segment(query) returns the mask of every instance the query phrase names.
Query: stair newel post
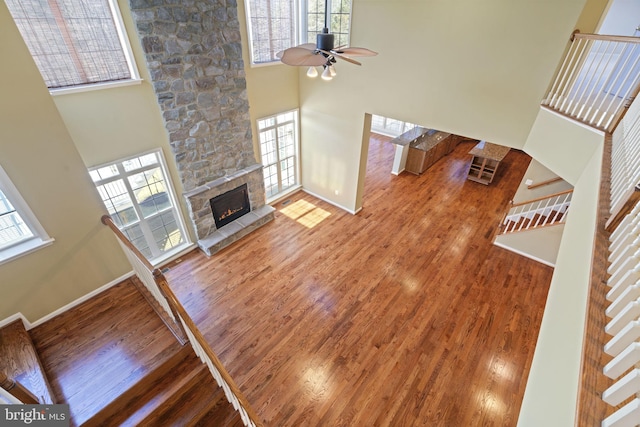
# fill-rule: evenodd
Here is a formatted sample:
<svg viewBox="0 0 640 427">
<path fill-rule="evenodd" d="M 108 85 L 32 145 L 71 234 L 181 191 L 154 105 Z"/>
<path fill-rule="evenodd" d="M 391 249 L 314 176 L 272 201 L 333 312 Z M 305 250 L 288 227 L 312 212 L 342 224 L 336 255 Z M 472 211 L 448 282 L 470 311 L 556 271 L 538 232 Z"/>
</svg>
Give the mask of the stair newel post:
<svg viewBox="0 0 640 427">
<path fill-rule="evenodd" d="M 39 402 L 36 396 L 18 382 L 8 377 L 4 372 L 0 372 L 0 387 L 1 387 L 23 403 L 28 404 L 38 404 Z"/>
</svg>

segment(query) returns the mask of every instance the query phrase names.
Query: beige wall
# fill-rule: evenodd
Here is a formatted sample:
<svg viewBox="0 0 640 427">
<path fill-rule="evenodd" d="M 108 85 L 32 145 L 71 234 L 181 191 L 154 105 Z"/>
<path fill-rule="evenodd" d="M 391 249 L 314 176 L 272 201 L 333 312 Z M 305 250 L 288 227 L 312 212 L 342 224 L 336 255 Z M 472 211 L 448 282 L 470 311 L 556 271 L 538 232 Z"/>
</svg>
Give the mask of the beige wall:
<svg viewBox="0 0 640 427">
<path fill-rule="evenodd" d="M 573 186 L 582 174 L 585 166 L 590 160 L 595 149 L 599 146 L 603 133 L 569 120 L 545 109 L 539 107 L 539 112 L 524 147 L 526 152 L 546 167 L 561 177 Z"/>
<path fill-rule="evenodd" d="M 523 147 L 538 111 L 538 107 L 573 29 L 581 14 L 585 1 L 543 2 L 508 2 L 497 0 L 478 2 L 354 0 L 352 45 L 368 47 L 379 52 L 379 56 L 362 60 L 362 68 L 340 61 L 337 66 L 338 76 L 330 82 L 300 78 L 302 115 L 303 183 L 305 188 L 350 210 L 358 209 L 356 185 L 364 183 L 357 170 L 361 155 L 363 118 L 365 112 L 391 117 L 454 133 L 518 148 Z"/>
<path fill-rule="evenodd" d="M 538 426 L 561 427 L 574 425 L 579 383 L 583 336 L 587 311 L 588 293 L 595 232 L 603 148 L 602 137 L 600 143 L 592 153 L 581 174 L 576 181 L 571 206 L 560 247 L 541 326 L 518 422 L 518 427 Z"/>
<path fill-rule="evenodd" d="M 50 246 L 0 266 L 0 320 L 21 311 L 30 321 L 34 321 L 124 274 L 130 270 L 115 240 L 100 222 L 103 208 L 80 156 L 4 3 L 0 1 L 0 55 L 6 59 L 0 71 L 0 162 L 39 220 L 55 242 Z"/>
</svg>

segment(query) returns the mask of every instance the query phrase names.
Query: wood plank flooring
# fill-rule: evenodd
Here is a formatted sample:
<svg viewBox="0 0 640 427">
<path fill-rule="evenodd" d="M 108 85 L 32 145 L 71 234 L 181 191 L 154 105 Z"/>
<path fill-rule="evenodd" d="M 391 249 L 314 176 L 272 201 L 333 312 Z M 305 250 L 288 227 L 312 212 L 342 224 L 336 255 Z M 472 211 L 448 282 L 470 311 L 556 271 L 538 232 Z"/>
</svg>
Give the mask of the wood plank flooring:
<svg viewBox="0 0 640 427">
<path fill-rule="evenodd" d="M 150 372 L 168 358 L 179 351 L 181 347 L 132 282 L 128 280 L 113 287 L 94 298 L 72 309 L 33 329 L 30 332 L 56 396 L 70 405 L 73 425 L 80 425 Z"/>
<path fill-rule="evenodd" d="M 465 179 L 473 143 L 463 143 L 420 176 L 390 174 L 394 149 L 385 137 L 373 137 L 370 145 L 363 210 L 355 216 L 301 192 L 278 204 L 275 220 L 210 258 L 196 251 L 171 264 L 167 276 L 174 290 L 263 421 L 268 426 L 515 426 L 553 269 L 496 247 L 491 242 L 497 226 L 531 159 L 523 153 L 511 149 L 489 187 Z"/>
</svg>

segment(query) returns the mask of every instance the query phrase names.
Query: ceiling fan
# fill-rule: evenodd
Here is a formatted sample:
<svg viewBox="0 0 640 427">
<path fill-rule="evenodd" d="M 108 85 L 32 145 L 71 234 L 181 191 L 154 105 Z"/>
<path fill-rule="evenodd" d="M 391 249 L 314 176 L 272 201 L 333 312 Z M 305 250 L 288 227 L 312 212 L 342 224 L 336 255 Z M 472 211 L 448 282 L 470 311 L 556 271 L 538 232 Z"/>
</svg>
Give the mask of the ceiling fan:
<svg viewBox="0 0 640 427">
<path fill-rule="evenodd" d="M 293 66 L 308 66 L 307 76 L 311 77 L 315 77 L 319 74 L 315 67 L 319 66 L 323 66 L 322 78 L 325 80 L 331 80 L 336 74 L 334 66 L 338 58 L 356 65 L 361 65 L 361 63 L 351 57 L 359 57 L 374 56 L 378 53 L 366 48 L 340 46 L 334 48 L 334 34 L 329 33 L 329 24 L 328 1 L 325 1 L 325 26 L 321 33 L 317 34 L 316 43 L 308 43 L 286 49 L 275 55 L 285 64 Z"/>
</svg>

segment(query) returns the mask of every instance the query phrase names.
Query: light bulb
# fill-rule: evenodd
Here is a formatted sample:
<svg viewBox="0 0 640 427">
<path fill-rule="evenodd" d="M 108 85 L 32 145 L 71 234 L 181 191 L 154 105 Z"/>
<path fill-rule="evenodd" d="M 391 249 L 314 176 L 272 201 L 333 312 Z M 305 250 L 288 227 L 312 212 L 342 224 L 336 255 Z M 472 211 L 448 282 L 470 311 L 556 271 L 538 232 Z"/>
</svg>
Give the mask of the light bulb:
<svg viewBox="0 0 640 427">
<path fill-rule="evenodd" d="M 311 67 L 313 66 L 309 67 L 307 73 L 306 73 L 308 77 L 313 78 L 317 77 L 318 76 L 318 72 L 315 67 Z"/>
<path fill-rule="evenodd" d="M 327 68 L 329 68 L 331 76 L 334 77 L 335 77 L 337 73 L 334 66 L 332 65 L 331 65 Z"/>
<path fill-rule="evenodd" d="M 333 78 L 331 74 L 330 70 L 328 66 L 325 66 L 324 71 L 323 71 L 321 76 L 323 80 L 329 81 Z"/>
</svg>

